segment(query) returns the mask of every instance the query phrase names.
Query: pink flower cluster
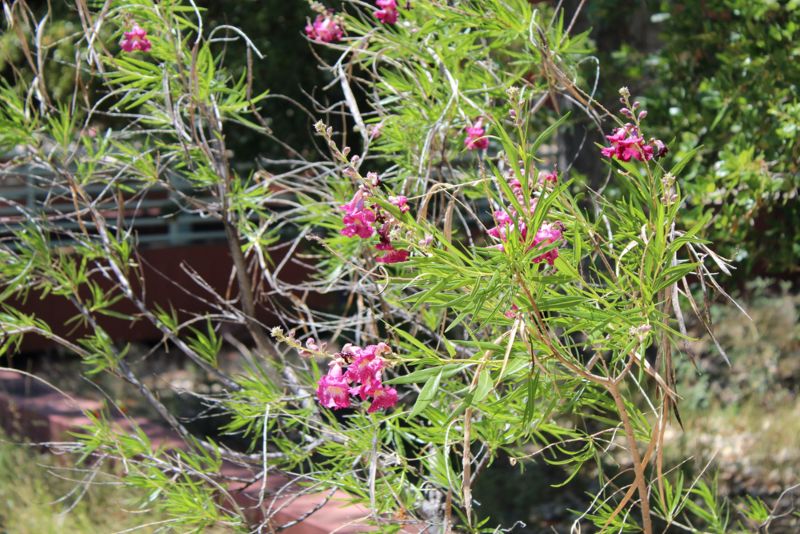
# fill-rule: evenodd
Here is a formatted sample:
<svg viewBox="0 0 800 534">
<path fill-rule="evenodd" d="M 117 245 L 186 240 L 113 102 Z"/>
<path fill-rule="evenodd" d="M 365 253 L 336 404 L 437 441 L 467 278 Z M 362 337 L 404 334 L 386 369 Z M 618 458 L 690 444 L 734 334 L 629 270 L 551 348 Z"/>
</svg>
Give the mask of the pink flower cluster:
<svg viewBox="0 0 800 534">
<path fill-rule="evenodd" d="M 649 143 L 645 143 L 644 138 L 641 136 L 637 127 L 631 123 L 627 123 L 622 127 L 616 128 L 611 135 L 605 137 L 612 145 L 601 149 L 602 155 L 611 159 L 615 158 L 626 162 L 632 159 L 640 161 L 648 161 L 654 158 L 659 158 L 666 154 L 668 150 L 665 144 L 661 140 L 651 139 Z"/>
<path fill-rule="evenodd" d="M 382 132 L 384 125 L 383 121 L 374 125 L 367 127 L 367 133 L 370 140 L 378 139 L 382 134 Z"/>
<path fill-rule="evenodd" d="M 479 119 L 465 128 L 467 136 L 464 143 L 467 150 L 484 150 L 488 148 L 489 140 L 485 135 L 485 130 L 482 123 L 482 119 Z"/>
<path fill-rule="evenodd" d="M 137 24 L 135 22 L 130 32 L 124 32 L 124 36 L 120 43 L 122 50 L 126 52 L 138 51 L 147 52 L 151 49 L 151 43 L 147 37 L 147 32 Z"/>
<path fill-rule="evenodd" d="M 365 199 L 366 191 L 360 188 L 349 202 L 340 207 L 345 213 L 343 220 L 345 227 L 341 230 L 341 234 L 347 237 L 353 237 L 357 236 L 363 239 L 367 239 L 374 235 L 375 231 L 372 225 L 376 220 L 376 215 L 373 210 L 365 207 Z"/>
<path fill-rule="evenodd" d="M 305 28 L 306 35 L 310 39 L 318 42 L 329 43 L 338 42 L 343 36 L 342 26 L 332 10 L 330 10 L 324 14 L 318 14 L 313 23 L 309 22 Z"/>
<path fill-rule="evenodd" d="M 375 17 L 382 23 L 385 24 L 394 25 L 397 21 L 399 14 L 396 0 L 376 0 L 376 6 L 380 9 L 374 12 Z"/>
<path fill-rule="evenodd" d="M 553 223 L 545 221 L 541 224 L 534 237 L 534 240 L 531 248 L 556 244 L 562 240 L 563 234 L 563 227 L 559 222 Z M 558 257 L 559 253 L 557 248 L 553 248 L 534 258 L 532 262 L 537 263 L 545 261 L 552 267 L 555 261 Z"/>
<path fill-rule="evenodd" d="M 553 171 L 547 172 L 543 171 L 539 173 L 538 184 L 541 186 L 546 186 L 549 184 L 558 184 L 558 172 L 554 169 Z"/>
<path fill-rule="evenodd" d="M 399 208 L 401 213 L 407 213 L 410 209 L 407 203 L 408 201 L 407 197 L 401 195 L 389 197 L 389 201 L 394 205 Z"/>
<path fill-rule="evenodd" d="M 514 208 L 510 207 L 506 210 L 496 210 L 493 214 L 496 226 L 487 231 L 488 235 L 502 242 L 496 245 L 497 250 L 504 250 L 504 244 L 512 233 L 515 229 L 519 236 L 519 240 L 524 243 L 528 238 L 528 230 L 524 222 L 514 220 L 519 218 Z M 528 250 L 559 243 L 563 238 L 563 228 L 560 222 L 553 223 L 545 221 L 539 227 Z M 529 214 L 535 210 L 538 198 L 534 197 L 529 198 L 526 202 L 522 185 L 516 177 L 512 176 L 507 181 L 520 205 L 529 210 Z M 537 263 L 545 261 L 552 266 L 558 256 L 558 248 L 553 248 L 535 257 L 532 262 Z M 555 171 L 549 174 L 550 178 L 540 176 L 540 183 L 543 185 L 554 179 L 558 179 Z"/>
<path fill-rule="evenodd" d="M 391 239 L 391 233 L 396 224 L 396 219 L 376 205 L 366 207 L 365 198 L 368 194 L 368 190 L 362 187 L 355 194 L 351 201 L 340 207 L 345 213 L 342 220 L 345 226 L 339 233 L 347 237 L 358 237 L 366 240 L 377 233 L 379 241 L 374 248 L 384 253 L 376 258 L 376 262 L 387 264 L 399 263 L 407 260 L 409 256 L 409 251 L 395 248 Z M 409 212 L 408 199 L 404 196 L 389 197 L 389 202 L 398 207 L 401 213 Z"/>
<path fill-rule="evenodd" d="M 399 401 L 396 389 L 382 385 L 382 372 L 385 366 L 383 355 L 392 352 L 387 344 L 369 345 L 363 348 L 347 343 L 330 365 L 328 373 L 319 380 L 316 393 L 319 401 L 325 407 L 335 409 L 349 408 L 351 404 L 351 396 L 359 397 L 363 400 L 371 400 L 368 413 L 394 406 Z"/>
<path fill-rule="evenodd" d="M 512 305 L 509 309 L 504 312 L 504 316 L 509 319 L 513 319 L 517 318 L 519 312 L 519 308 L 516 304 L 512 304 Z"/>
</svg>

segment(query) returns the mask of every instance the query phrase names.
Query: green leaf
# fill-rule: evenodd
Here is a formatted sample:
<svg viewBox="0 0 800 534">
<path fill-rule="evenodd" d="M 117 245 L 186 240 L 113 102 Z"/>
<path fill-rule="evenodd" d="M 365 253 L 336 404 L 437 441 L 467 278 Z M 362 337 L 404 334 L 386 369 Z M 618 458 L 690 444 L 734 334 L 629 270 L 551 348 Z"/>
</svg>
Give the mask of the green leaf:
<svg viewBox="0 0 800 534">
<path fill-rule="evenodd" d="M 383 381 L 387 384 L 398 384 L 419 383 L 432 377 L 438 374 L 445 378 L 454 375 L 467 368 L 470 364 L 448 364 L 438 367 L 431 367 L 415 371 L 411 373 Z"/>
<path fill-rule="evenodd" d="M 433 400 L 437 392 L 440 381 L 442 377 L 442 373 L 441 370 L 438 374 L 428 379 L 420 392 L 416 401 L 408 417 L 412 418 L 420 414 Z"/>
<path fill-rule="evenodd" d="M 480 373 L 476 387 L 473 393 L 472 401 L 475 403 L 482 401 L 489 393 L 492 389 L 493 385 L 490 372 L 487 368 L 483 368 Z"/>
</svg>

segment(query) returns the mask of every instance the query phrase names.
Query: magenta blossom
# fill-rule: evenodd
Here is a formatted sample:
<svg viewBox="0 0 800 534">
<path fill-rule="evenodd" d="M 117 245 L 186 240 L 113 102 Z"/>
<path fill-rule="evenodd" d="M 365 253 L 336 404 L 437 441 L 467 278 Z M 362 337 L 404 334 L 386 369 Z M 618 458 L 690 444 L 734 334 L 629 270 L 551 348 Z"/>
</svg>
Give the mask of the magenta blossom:
<svg viewBox="0 0 800 534">
<path fill-rule="evenodd" d="M 317 396 L 320 403 L 329 408 L 337 409 L 350 407 L 351 396 L 359 397 L 363 400 L 372 400 L 371 404 L 368 410 L 369 413 L 394 406 L 398 400 L 398 395 L 394 388 L 382 386 L 382 373 L 385 366 L 383 355 L 391 352 L 390 347 L 384 343 L 380 343 L 362 348 L 348 343 L 342 349 L 334 363 L 330 367 L 329 372 L 318 381 Z M 349 365 L 343 375 L 342 365 Z"/>
<path fill-rule="evenodd" d="M 395 388 L 380 385 L 373 388 L 369 393 L 372 396 L 373 400 L 368 410 L 368 413 L 372 413 L 378 410 L 392 407 L 398 402 L 398 395 Z"/>
<path fill-rule="evenodd" d="M 333 11 L 328 11 L 325 15 L 319 14 L 316 18 L 313 23 L 308 23 L 305 28 L 306 35 L 310 39 L 318 42 L 329 43 L 338 42 L 343 36 L 343 31 L 341 26 L 334 15 Z"/>
<path fill-rule="evenodd" d="M 394 25 L 397 21 L 399 14 L 396 0 L 376 0 L 376 6 L 381 9 L 374 12 L 375 17 L 382 23 L 385 24 Z"/>
<path fill-rule="evenodd" d="M 393 225 L 391 221 L 386 221 L 377 231 L 379 238 L 379 242 L 375 248 L 382 251 L 391 251 L 395 249 L 391 242 L 390 233 Z"/>
<path fill-rule="evenodd" d="M 319 402 L 327 408 L 338 409 L 346 408 L 350 407 L 349 388 L 348 381 L 342 375 L 342 370 L 341 366 L 337 364 L 333 364 L 330 368 L 328 374 L 322 377 L 318 382 L 317 395 Z"/>
<path fill-rule="evenodd" d="M 638 129 L 632 124 L 628 123 L 622 127 L 616 128 L 611 135 L 605 136 L 612 145 L 601 149 L 602 156 L 614 158 L 627 162 L 633 159 L 640 161 L 648 161 L 654 157 L 660 157 L 667 153 L 667 149 L 663 142 L 656 140 L 652 140 L 652 144 L 645 143 L 644 139 L 639 133 Z"/>
<path fill-rule="evenodd" d="M 516 223 L 506 211 L 502 210 L 498 210 L 494 212 L 494 218 L 496 223 L 495 227 L 491 228 L 487 231 L 488 235 L 497 239 L 503 242 L 507 241 L 510 233 L 515 229 Z M 520 223 L 520 235 L 523 241 L 526 234 L 526 229 L 524 223 Z M 504 245 L 501 243 L 496 246 L 500 250 L 504 250 Z"/>
<path fill-rule="evenodd" d="M 375 230 L 372 226 L 376 219 L 375 213 L 370 209 L 365 207 L 364 197 L 365 192 L 360 188 L 349 203 L 345 204 L 340 207 L 345 213 L 342 220 L 346 226 L 340 232 L 343 236 L 350 237 L 357 236 L 361 238 L 366 239 L 374 235 Z"/>
<path fill-rule="evenodd" d="M 389 202 L 399 208 L 400 212 L 403 213 L 409 212 L 410 208 L 408 205 L 408 199 L 404 196 L 401 195 L 389 197 Z"/>
<path fill-rule="evenodd" d="M 120 45 L 123 51 L 128 52 L 138 51 L 147 52 L 151 49 L 151 43 L 147 38 L 147 32 L 137 24 L 135 22 L 130 32 L 124 32 L 124 38 L 121 40 Z"/>
<path fill-rule="evenodd" d="M 399 263 L 407 261 L 410 253 L 406 250 L 398 249 L 393 249 L 385 254 L 376 258 L 376 262 L 381 263 L 388 264 Z"/>
<path fill-rule="evenodd" d="M 504 312 L 504 316 L 509 319 L 515 319 L 519 310 L 519 308 L 516 304 L 512 304 L 511 308 Z"/>
<path fill-rule="evenodd" d="M 538 182 L 539 185 L 542 186 L 549 184 L 556 184 L 558 181 L 558 174 L 555 168 L 552 172 L 545 172 L 543 171 L 539 173 Z"/>
<path fill-rule="evenodd" d="M 669 150 L 665 143 L 660 140 L 656 139 L 651 139 L 651 144 L 653 148 L 654 152 L 653 156 L 657 159 L 663 157 L 667 154 Z"/>
<path fill-rule="evenodd" d="M 380 382 L 381 373 L 384 367 L 384 360 L 381 355 L 386 352 L 390 351 L 389 347 L 384 342 L 377 345 L 370 345 L 357 352 L 355 360 L 351 363 L 345 374 L 345 378 L 350 381 L 365 384 L 369 384 L 375 382 Z"/>
<path fill-rule="evenodd" d="M 557 243 L 562 239 L 562 232 L 560 223 L 553 223 L 543 222 L 534 237 L 533 248 L 542 245 L 546 246 Z M 545 261 L 552 266 L 556 258 L 558 258 L 558 248 L 552 248 L 552 249 L 534 258 L 532 262 L 537 263 Z"/>
<path fill-rule="evenodd" d="M 341 235 L 348 237 L 359 237 L 367 240 L 377 233 L 379 238 L 375 249 L 386 253 L 376 258 L 376 262 L 388 264 L 406 261 L 409 255 L 409 251 L 396 249 L 392 243 L 391 233 L 399 221 L 390 214 L 381 209 L 379 205 L 373 204 L 367 208 L 366 199 L 373 187 L 366 185 L 359 188 L 350 201 L 339 208 L 345 212 L 342 218 L 345 227 L 340 230 Z M 408 199 L 404 196 L 391 196 L 388 201 L 399 209 L 401 213 L 409 212 Z M 375 173 L 368 173 L 366 178 L 374 184 L 380 184 L 379 176 Z"/>
<path fill-rule="evenodd" d="M 488 148 L 489 142 L 488 137 L 485 136 L 485 130 L 482 124 L 482 119 L 479 119 L 471 125 L 466 127 L 467 136 L 464 143 L 467 150 L 484 150 Z"/>
<path fill-rule="evenodd" d="M 526 203 L 524 190 L 521 182 L 512 173 L 511 176 L 506 179 L 515 197 L 524 210 Z M 538 197 L 530 197 L 527 203 L 528 214 L 534 212 L 538 201 Z"/>
<path fill-rule="evenodd" d="M 505 244 L 515 233 L 522 244 L 528 241 L 528 229 L 525 223 L 512 206 L 505 209 L 496 210 L 493 214 L 496 225 L 486 231 L 489 236 L 500 241 L 495 247 L 499 250 L 505 250 Z M 562 232 L 562 225 L 557 223 L 542 222 L 527 250 L 559 243 L 563 239 Z M 513 175 L 507 179 L 510 188 L 523 209 L 529 209 L 529 214 L 533 213 L 537 205 L 538 197 L 531 197 L 526 203 L 523 189 L 519 180 Z M 555 247 L 534 258 L 533 263 L 539 263 L 545 260 L 551 267 L 558 256 L 558 249 Z M 549 180 L 545 178 L 544 182 L 548 184 Z M 540 180 L 543 178 L 540 173 Z"/>
<path fill-rule="evenodd" d="M 305 349 L 303 349 L 299 352 L 303 355 L 310 355 L 312 351 L 315 352 L 319 352 L 323 349 L 325 344 L 321 347 L 314 338 L 307 338 L 305 342 Z"/>
<path fill-rule="evenodd" d="M 379 138 L 382 134 L 384 123 L 380 121 L 380 123 L 367 127 L 367 133 L 370 139 L 375 139 Z"/>
<path fill-rule="evenodd" d="M 391 240 L 390 233 L 395 222 L 394 218 L 389 218 L 377 231 L 379 238 L 379 243 L 374 247 L 379 250 L 387 253 L 376 258 L 376 262 L 388 264 L 405 262 L 410 254 L 407 250 L 399 250 L 394 247 Z M 379 217 L 384 221 L 384 215 L 382 212 Z"/>
</svg>

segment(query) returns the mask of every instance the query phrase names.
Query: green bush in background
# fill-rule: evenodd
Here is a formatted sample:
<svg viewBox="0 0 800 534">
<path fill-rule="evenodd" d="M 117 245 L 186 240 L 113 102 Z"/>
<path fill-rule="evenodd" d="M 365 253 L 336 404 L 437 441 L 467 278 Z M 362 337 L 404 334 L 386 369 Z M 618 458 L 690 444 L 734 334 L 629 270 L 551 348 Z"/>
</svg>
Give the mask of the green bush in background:
<svg viewBox="0 0 800 534">
<path fill-rule="evenodd" d="M 646 3 L 632 10 L 625 19 L 628 29 L 619 31 L 619 2 L 602 1 L 589 7 L 588 18 L 601 51 L 603 90 L 609 101 L 616 98 L 612 80 L 628 79 L 637 90 L 665 141 L 674 138 L 669 147 L 679 156 L 700 145 L 699 154 L 685 170 L 681 186 L 687 197 L 685 216 L 696 222 L 708 218 L 704 236 L 717 244 L 719 251 L 736 261 L 740 281 L 752 274 L 795 278 L 799 248 L 796 231 L 800 221 L 797 197 L 800 172 L 800 2 L 769 0 L 713 0 L 701 1 Z"/>
<path fill-rule="evenodd" d="M 687 197 L 685 216 L 693 222 L 709 218 L 703 235 L 738 265 L 738 283 L 750 274 L 789 278 L 797 276 L 796 258 L 800 255 L 796 229 L 800 224 L 797 191 L 800 180 L 800 38 L 800 1 L 732 0 L 643 2 L 623 9 L 618 0 L 598 0 L 586 6 L 583 25 L 591 27 L 602 66 L 598 98 L 616 110 L 618 80 L 628 80 L 633 92 L 647 107 L 658 133 L 680 157 L 698 145 L 701 150 L 684 172 L 682 187 Z M 319 86 L 328 81 L 313 55 L 329 51 L 312 51 L 301 31 L 309 12 L 307 3 L 247 0 L 234 3 L 202 1 L 196 3 L 206 9 L 210 27 L 226 24 L 242 28 L 266 58 L 251 62 L 255 95 L 269 87 L 272 95 L 264 103 L 263 116 L 273 131 L 280 132 L 281 145 L 241 129 L 228 143 L 240 160 L 251 160 L 257 156 L 284 157 L 293 155 L 281 146 L 293 146 L 306 153 L 313 148 L 306 138 L 314 117 L 279 94 L 311 108 L 308 97 L 300 88 Z M 46 27 L 44 44 L 64 40 L 54 53 L 54 59 L 65 61 L 75 56 L 67 35 L 80 29 L 79 17 L 67 1 L 52 3 L 57 22 Z M 15 69 L 24 73 L 25 54 L 14 31 L 0 35 L 0 70 L 6 77 Z M 74 80 L 58 60 L 46 65 L 50 90 L 58 100 L 71 91 Z M 225 62 L 239 72 L 249 59 L 243 42 L 228 43 Z M 47 2 L 27 2 L 36 13 L 45 8 Z M 595 65 L 587 62 L 582 72 L 592 78 Z M 595 146 L 584 141 L 584 153 L 595 152 Z M 580 140 L 566 140 L 576 149 Z"/>
</svg>

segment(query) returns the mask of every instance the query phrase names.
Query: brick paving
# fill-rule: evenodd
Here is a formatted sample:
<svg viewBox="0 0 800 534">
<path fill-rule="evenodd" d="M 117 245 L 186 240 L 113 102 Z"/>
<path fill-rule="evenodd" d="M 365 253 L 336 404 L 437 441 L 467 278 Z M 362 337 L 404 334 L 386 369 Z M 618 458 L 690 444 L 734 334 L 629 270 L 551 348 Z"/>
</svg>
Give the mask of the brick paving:
<svg viewBox="0 0 800 534">
<path fill-rule="evenodd" d="M 352 498 L 342 491 L 313 493 L 304 493 L 290 489 L 277 493 L 291 481 L 285 474 L 270 474 L 267 480 L 265 501 L 258 507 L 262 490 L 262 481 L 257 481 L 248 485 L 233 482 L 228 488 L 229 493 L 246 512 L 247 520 L 254 526 L 262 522 L 266 511 L 274 512 L 270 527 L 274 528 L 295 522 L 280 532 L 288 534 L 351 534 L 378 530 L 369 525 L 370 512 L 366 507 L 351 503 Z M 68 397 L 43 383 L 23 374 L 8 370 L 0 370 L 0 424 L 7 434 L 32 442 L 41 443 L 74 440 L 71 434 L 87 427 L 91 423 L 85 414 L 97 412 L 103 408 L 102 402 L 73 396 Z M 128 417 L 118 413 L 112 419 L 111 424 L 122 432 L 138 427 L 144 431 L 155 447 L 166 449 L 182 449 L 186 445 L 173 430 L 165 425 L 142 417 Z M 222 469 L 223 475 L 253 480 L 259 474 L 249 469 L 225 462 Z M 400 532 L 420 533 L 425 531 L 421 526 L 409 526 Z M 271 532 L 269 526 L 263 531 Z"/>
</svg>

